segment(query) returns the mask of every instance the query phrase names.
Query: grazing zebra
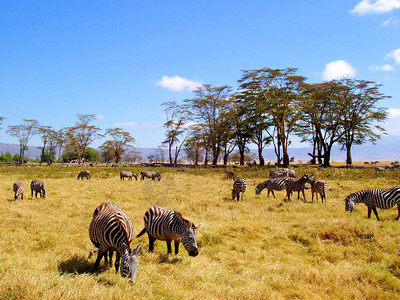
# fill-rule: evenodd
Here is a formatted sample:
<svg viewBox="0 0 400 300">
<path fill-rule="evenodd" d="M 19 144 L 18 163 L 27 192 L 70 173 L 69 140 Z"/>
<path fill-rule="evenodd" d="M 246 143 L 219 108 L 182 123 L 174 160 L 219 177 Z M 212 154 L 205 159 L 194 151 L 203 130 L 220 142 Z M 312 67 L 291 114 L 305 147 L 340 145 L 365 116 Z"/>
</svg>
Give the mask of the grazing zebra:
<svg viewBox="0 0 400 300">
<path fill-rule="evenodd" d="M 244 194 L 246 190 L 247 186 L 247 183 L 245 179 L 243 178 L 239 178 L 235 180 L 233 184 L 233 189 L 231 189 L 232 193 L 232 199 L 233 201 L 236 197 L 238 202 L 239 200 L 240 193 L 242 193 L 241 198 L 242 202 L 244 199 Z"/>
<path fill-rule="evenodd" d="M 327 185 L 326 181 L 322 180 L 320 180 L 316 181 L 314 175 L 309 175 L 309 178 L 311 186 L 312 198 L 312 203 L 314 198 L 314 192 L 316 195 L 316 199 L 318 202 L 318 194 L 320 194 L 322 203 L 323 203 L 325 198 L 325 204 L 326 202 L 326 195 Z"/>
<path fill-rule="evenodd" d="M 122 211 L 121 207 L 116 204 L 108 202 L 102 204 L 96 208 L 93 214 L 93 218 L 89 228 L 89 235 L 92 242 L 98 249 L 98 255 L 93 267 L 93 273 L 98 269 L 102 257 L 107 255 L 111 251 L 117 251 L 117 255 L 115 263 L 115 268 L 117 272 L 120 266 L 120 273 L 122 277 L 127 277 L 132 281 L 136 279 L 138 263 L 136 255 L 142 248 L 142 244 L 139 244 L 135 249 L 131 250 L 130 245 L 134 235 L 133 224 L 127 215 Z M 120 257 L 121 259 L 121 266 L 120 263 Z"/>
<path fill-rule="evenodd" d="M 295 171 L 286 168 L 282 170 L 271 170 L 269 174 L 269 178 L 271 179 L 272 178 L 286 177 L 290 177 L 295 178 Z"/>
<path fill-rule="evenodd" d="M 41 198 L 42 196 L 45 200 L 46 198 L 47 193 L 43 182 L 37 179 L 33 179 L 31 183 L 31 198 L 33 198 L 33 193 L 35 190 L 35 196 L 37 199 L 37 195 L 39 192 L 40 196 Z"/>
<path fill-rule="evenodd" d="M 88 181 L 91 177 L 91 172 L 87 170 L 83 170 L 85 171 L 81 171 L 78 175 L 77 179 L 79 180 L 81 177 L 82 181 L 84 178 L 87 178 Z"/>
<path fill-rule="evenodd" d="M 368 219 L 371 215 L 371 211 L 373 211 L 378 221 L 380 221 L 376 208 L 387 209 L 392 208 L 396 203 L 398 207 L 398 215 L 395 220 L 398 220 L 400 216 L 400 186 L 390 188 L 386 189 L 373 189 L 363 190 L 353 193 L 349 195 L 345 198 L 346 204 L 345 210 L 348 211 L 353 212 L 356 203 L 364 203 L 368 208 Z"/>
<path fill-rule="evenodd" d="M 141 172 L 141 176 L 140 180 L 144 180 L 145 177 L 150 178 L 153 180 L 157 177 L 159 182 L 161 179 L 161 175 L 159 173 L 151 171 L 143 171 Z"/>
<path fill-rule="evenodd" d="M 129 179 L 127 180 L 132 180 L 132 176 L 133 178 L 134 176 L 137 182 L 138 178 L 137 174 L 136 174 L 132 172 L 126 171 L 122 171 L 120 172 L 120 176 L 121 182 L 126 177 Z"/>
<path fill-rule="evenodd" d="M 305 202 L 306 200 L 304 190 L 305 189 L 305 185 L 307 182 L 311 184 L 313 182 L 312 179 L 313 175 L 304 174 L 303 176 L 298 179 L 287 177 L 288 178 L 288 182 L 286 186 L 288 201 L 290 201 L 290 196 L 294 191 L 298 191 L 298 199 L 300 199 L 300 192 L 302 192 L 304 200 Z"/>
<path fill-rule="evenodd" d="M 259 195 L 264 188 L 268 189 L 268 193 L 267 196 L 269 196 L 270 191 L 274 197 L 275 199 L 274 191 L 280 191 L 286 188 L 286 186 L 288 182 L 288 177 L 281 177 L 279 178 L 273 178 L 265 181 L 257 185 L 256 190 L 256 194 Z"/>
<path fill-rule="evenodd" d="M 229 170 L 225 170 L 226 178 L 228 180 L 235 180 L 236 178 L 236 176 L 234 172 Z"/>
<path fill-rule="evenodd" d="M 23 200 L 24 188 L 23 184 L 20 182 L 16 182 L 13 184 L 13 188 L 14 196 L 15 201 L 18 201 L 21 196 L 21 200 Z"/>
<path fill-rule="evenodd" d="M 154 206 L 147 210 L 144 216 L 144 223 L 145 227 L 143 229 L 137 236 L 137 238 L 147 232 L 149 240 L 149 252 L 153 252 L 155 239 L 166 241 L 167 244 L 168 254 L 172 254 L 171 242 L 174 241 L 175 247 L 175 254 L 179 254 L 179 243 L 181 242 L 189 254 L 189 255 L 194 257 L 198 255 L 197 240 L 196 230 L 200 225 L 195 226 L 193 223 L 183 218 L 181 213 L 165 209 L 161 207 Z"/>
</svg>

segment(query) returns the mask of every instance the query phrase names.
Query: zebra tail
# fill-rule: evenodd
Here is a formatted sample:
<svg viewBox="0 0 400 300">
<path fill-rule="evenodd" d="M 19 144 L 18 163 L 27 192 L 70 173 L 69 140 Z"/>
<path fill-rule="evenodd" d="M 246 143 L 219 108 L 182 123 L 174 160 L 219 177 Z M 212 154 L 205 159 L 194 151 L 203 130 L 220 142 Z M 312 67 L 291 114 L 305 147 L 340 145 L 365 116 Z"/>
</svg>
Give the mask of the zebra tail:
<svg viewBox="0 0 400 300">
<path fill-rule="evenodd" d="M 135 237 L 138 238 L 143 235 L 146 231 L 146 227 L 144 227 L 142 231 Z"/>
</svg>

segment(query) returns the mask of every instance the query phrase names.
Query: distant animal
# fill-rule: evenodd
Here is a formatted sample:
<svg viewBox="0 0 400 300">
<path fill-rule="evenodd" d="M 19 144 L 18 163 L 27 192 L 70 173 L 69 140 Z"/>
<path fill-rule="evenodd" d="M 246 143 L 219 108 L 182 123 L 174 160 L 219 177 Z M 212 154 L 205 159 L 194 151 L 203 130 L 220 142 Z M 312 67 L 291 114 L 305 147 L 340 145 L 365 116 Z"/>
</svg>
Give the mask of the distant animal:
<svg viewBox="0 0 400 300">
<path fill-rule="evenodd" d="M 375 170 L 379 172 L 386 172 L 386 169 L 383 167 L 375 167 Z"/>
<path fill-rule="evenodd" d="M 134 172 L 125 171 L 121 171 L 120 174 L 120 179 L 123 180 L 124 180 L 127 176 L 128 180 L 132 180 L 132 176 L 133 178 L 134 176 L 137 182 L 138 178 L 137 174 L 133 173 Z"/>
<path fill-rule="evenodd" d="M 145 228 L 137 235 L 137 239 L 146 232 L 147 232 L 149 240 L 149 252 L 153 252 L 154 248 L 154 243 L 157 239 L 160 240 L 166 241 L 167 244 L 168 254 L 172 254 L 171 242 L 174 241 L 175 247 L 175 254 L 179 254 L 179 243 L 181 242 L 189 254 L 189 255 L 194 257 L 198 255 L 197 239 L 196 230 L 201 225 L 195 225 L 182 217 L 181 213 L 172 210 L 168 210 L 158 206 L 154 206 L 145 212 L 144 219 Z"/>
<path fill-rule="evenodd" d="M 295 171 L 293 170 L 288 169 L 285 169 L 281 170 L 271 170 L 269 174 L 269 178 L 271 179 L 272 178 L 286 177 L 290 177 L 295 178 Z"/>
<path fill-rule="evenodd" d="M 267 196 L 269 196 L 270 191 L 275 199 L 274 191 L 280 191 L 286 188 L 286 186 L 288 183 L 288 177 L 277 177 L 279 178 L 275 178 L 269 179 L 257 185 L 256 190 L 256 194 L 259 195 L 263 189 L 268 189 L 268 193 Z"/>
<path fill-rule="evenodd" d="M 246 190 L 247 186 L 247 183 L 245 179 L 243 178 L 239 178 L 235 180 L 233 184 L 233 188 L 231 189 L 232 193 L 232 200 L 237 199 L 238 202 L 239 200 L 240 193 L 242 193 L 241 195 L 241 199 L 243 202 L 244 198 L 244 194 Z"/>
<path fill-rule="evenodd" d="M 230 170 L 225 170 L 226 178 L 228 180 L 235 180 L 236 178 L 236 176 L 234 172 Z"/>
<path fill-rule="evenodd" d="M 143 171 L 141 172 L 141 176 L 140 180 L 144 180 L 145 176 L 147 178 L 151 178 L 153 181 L 157 177 L 159 182 L 161 179 L 161 175 L 159 173 L 151 171 Z"/>
<path fill-rule="evenodd" d="M 13 187 L 14 197 L 15 201 L 18 201 L 21 196 L 21 200 L 23 200 L 24 192 L 24 187 L 22 183 L 18 181 L 19 182 L 14 182 Z"/>
<path fill-rule="evenodd" d="M 307 182 L 310 183 L 312 182 L 311 176 L 307 174 L 304 174 L 303 176 L 298 179 L 297 179 L 290 177 L 286 177 L 289 179 L 287 185 L 286 184 L 286 189 L 287 193 L 288 201 L 290 201 L 290 196 L 294 191 L 298 191 L 298 199 L 300 199 L 300 192 L 302 192 L 304 200 L 305 202 L 306 200 L 304 190 L 305 189 L 305 185 Z"/>
<path fill-rule="evenodd" d="M 378 221 L 380 221 L 376 208 L 387 209 L 392 208 L 396 203 L 398 207 L 398 215 L 396 218 L 397 221 L 400 217 L 400 186 L 395 186 L 395 187 L 384 189 L 373 189 L 363 190 L 353 193 L 349 195 L 345 198 L 345 210 L 348 211 L 353 212 L 356 203 L 363 203 L 367 206 L 368 210 L 368 219 L 371 215 L 371 211 L 373 211 Z"/>
<path fill-rule="evenodd" d="M 47 193 L 43 182 L 37 179 L 33 179 L 31 183 L 31 198 L 33 198 L 33 193 L 35 190 L 35 195 L 36 199 L 37 197 L 38 192 L 42 198 L 46 199 L 46 197 Z"/>
<path fill-rule="evenodd" d="M 314 195 L 315 193 L 316 195 L 316 199 L 318 202 L 318 194 L 320 194 L 322 203 L 323 203 L 325 199 L 325 204 L 326 202 L 326 195 L 327 185 L 326 181 L 322 180 L 315 180 L 315 176 L 311 175 L 309 177 L 311 181 L 310 183 L 311 185 L 312 201 L 313 203 Z"/>
<path fill-rule="evenodd" d="M 87 178 L 88 181 L 91 177 L 91 172 L 87 170 L 83 170 L 85 171 L 81 171 L 78 175 L 77 178 L 79 181 L 80 177 L 83 181 L 84 178 Z"/>
<path fill-rule="evenodd" d="M 142 244 L 140 244 L 134 249 L 132 251 L 130 245 L 134 236 L 133 224 L 129 218 L 123 211 L 120 206 L 114 203 L 107 202 L 102 204 L 96 208 L 93 214 L 93 218 L 89 228 L 89 235 L 92 242 L 98 249 L 98 255 L 92 271 L 94 272 L 98 269 L 100 262 L 104 255 L 105 255 L 111 251 L 117 251 L 117 257 L 115 263 L 115 268 L 117 272 L 120 266 L 120 273 L 122 277 L 128 277 L 131 281 L 135 280 L 137 273 L 138 263 L 136 255 L 142 249 Z"/>
</svg>

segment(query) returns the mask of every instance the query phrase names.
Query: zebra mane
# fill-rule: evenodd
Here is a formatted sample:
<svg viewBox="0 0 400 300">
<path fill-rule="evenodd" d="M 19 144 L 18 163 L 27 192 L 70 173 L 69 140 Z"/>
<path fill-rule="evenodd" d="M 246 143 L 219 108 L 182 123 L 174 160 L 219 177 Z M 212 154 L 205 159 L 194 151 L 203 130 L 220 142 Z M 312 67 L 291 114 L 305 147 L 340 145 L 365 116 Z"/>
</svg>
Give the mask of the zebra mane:
<svg viewBox="0 0 400 300">
<path fill-rule="evenodd" d="M 192 224 L 192 222 L 184 218 L 183 217 L 181 213 L 176 211 L 174 211 L 175 216 L 179 218 L 179 219 L 185 223 L 189 224 L 187 225 Z"/>
<path fill-rule="evenodd" d="M 130 248 L 129 237 L 128 233 L 125 228 L 122 224 L 123 223 L 118 215 L 119 214 L 115 214 L 115 217 L 117 221 L 118 225 L 122 230 L 124 233 L 124 235 L 126 239 L 126 246 L 129 251 L 131 250 Z"/>
</svg>

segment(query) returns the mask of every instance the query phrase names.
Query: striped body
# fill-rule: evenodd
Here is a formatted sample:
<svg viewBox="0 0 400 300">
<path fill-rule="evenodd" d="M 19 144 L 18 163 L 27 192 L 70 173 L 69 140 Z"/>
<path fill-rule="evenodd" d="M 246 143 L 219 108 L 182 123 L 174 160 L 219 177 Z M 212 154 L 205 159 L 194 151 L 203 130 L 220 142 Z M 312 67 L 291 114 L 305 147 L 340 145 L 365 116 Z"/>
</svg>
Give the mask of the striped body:
<svg viewBox="0 0 400 300">
<path fill-rule="evenodd" d="M 233 171 L 227 170 L 225 170 L 226 178 L 228 180 L 235 180 L 236 178 L 236 176 Z"/>
<path fill-rule="evenodd" d="M 155 240 L 162 240 L 167 242 L 168 254 L 172 254 L 171 242 L 174 241 L 175 245 L 175 254 L 179 254 L 179 245 L 180 241 L 188 252 L 190 256 L 197 256 L 198 254 L 196 229 L 201 225 L 195 226 L 193 223 L 183 218 L 179 212 L 168 210 L 161 207 L 154 206 L 147 210 L 144 216 L 144 229 L 136 236 L 139 237 L 147 232 L 149 240 L 149 252 L 153 252 Z"/>
<path fill-rule="evenodd" d="M 283 169 L 285 170 L 271 170 L 269 174 L 269 178 L 271 179 L 272 178 L 286 177 L 290 177 L 295 178 L 295 171 L 293 170 L 287 169 Z"/>
<path fill-rule="evenodd" d="M 33 192 L 35 192 L 35 196 L 37 199 L 37 195 L 39 192 L 40 196 L 41 198 L 42 196 L 45 200 L 46 198 L 47 193 L 43 182 L 37 179 L 33 179 L 31 183 L 31 196 L 33 199 Z"/>
<path fill-rule="evenodd" d="M 313 175 L 304 174 L 303 176 L 298 179 L 288 177 L 288 182 L 286 188 L 287 193 L 288 201 L 290 201 L 290 195 L 295 191 L 299 192 L 298 195 L 298 200 L 300 197 L 300 192 L 302 192 L 304 200 L 305 202 L 306 200 L 304 190 L 305 189 L 305 185 L 307 182 L 311 184 L 313 181 Z"/>
<path fill-rule="evenodd" d="M 14 196 L 15 201 L 18 201 L 21 196 L 22 201 L 23 200 L 24 188 L 23 184 L 20 182 L 16 182 L 13 184 L 13 188 Z"/>
<path fill-rule="evenodd" d="M 267 196 L 269 196 L 270 191 L 274 197 L 275 199 L 274 191 L 280 191 L 286 188 L 287 185 L 289 180 L 288 177 L 282 177 L 278 178 L 273 178 L 265 181 L 256 186 L 256 194 L 259 195 L 263 189 L 268 189 L 268 193 Z"/>
<path fill-rule="evenodd" d="M 239 178 L 235 180 L 233 184 L 233 188 L 231 189 L 232 193 L 232 200 L 237 199 L 238 202 L 239 200 L 240 193 L 242 193 L 241 198 L 242 202 L 244 199 L 244 194 L 246 190 L 247 186 L 247 183 L 245 179 L 243 178 Z"/>
<path fill-rule="evenodd" d="M 81 179 L 80 178 L 83 180 L 85 178 L 87 178 L 88 181 L 91 177 L 91 172 L 87 170 L 83 170 L 85 171 L 81 171 L 78 175 L 77 179 Z"/>
<path fill-rule="evenodd" d="M 151 171 L 143 171 L 141 172 L 141 176 L 140 180 L 144 180 L 145 176 L 147 178 L 151 178 L 153 181 L 157 177 L 159 182 L 161 179 L 161 175 L 159 173 Z"/>
<path fill-rule="evenodd" d="M 127 215 L 122 211 L 121 207 L 116 204 L 108 202 L 102 204 L 96 208 L 93 214 L 93 218 L 89 228 L 89 235 L 92 242 L 99 250 L 97 259 L 93 267 L 93 271 L 97 270 L 102 257 L 109 251 L 117 251 L 117 256 L 115 264 L 116 271 L 118 272 L 120 256 L 121 260 L 120 272 L 122 277 L 128 277 L 132 280 L 136 278 L 138 263 L 135 255 L 141 250 L 141 244 L 132 251 L 130 247 L 130 244 L 134 236 L 133 224 Z"/>
<path fill-rule="evenodd" d="M 397 221 L 400 216 L 400 186 L 390 188 L 386 189 L 374 189 L 362 190 L 355 193 L 351 194 L 345 198 L 346 202 L 346 211 L 353 211 L 356 203 L 363 203 L 367 206 L 368 210 L 368 219 L 371 215 L 371 211 L 373 211 L 377 219 L 380 220 L 377 212 L 376 208 L 387 209 L 391 208 L 397 204 L 398 208 L 398 215 L 396 219 Z"/>
<path fill-rule="evenodd" d="M 123 180 L 126 178 L 128 178 L 128 180 L 132 180 L 132 177 L 135 177 L 136 181 L 138 178 L 137 174 L 133 173 L 134 172 L 125 171 L 121 171 L 120 174 L 120 179 Z"/>
<path fill-rule="evenodd" d="M 327 185 L 326 181 L 322 180 L 317 180 L 319 181 L 313 181 L 315 182 L 311 183 L 312 201 L 313 201 L 314 197 L 314 192 L 316 195 L 316 199 L 318 202 L 318 194 L 320 194 L 322 203 L 323 203 L 325 199 L 325 204 L 326 202 L 326 195 Z"/>
</svg>

